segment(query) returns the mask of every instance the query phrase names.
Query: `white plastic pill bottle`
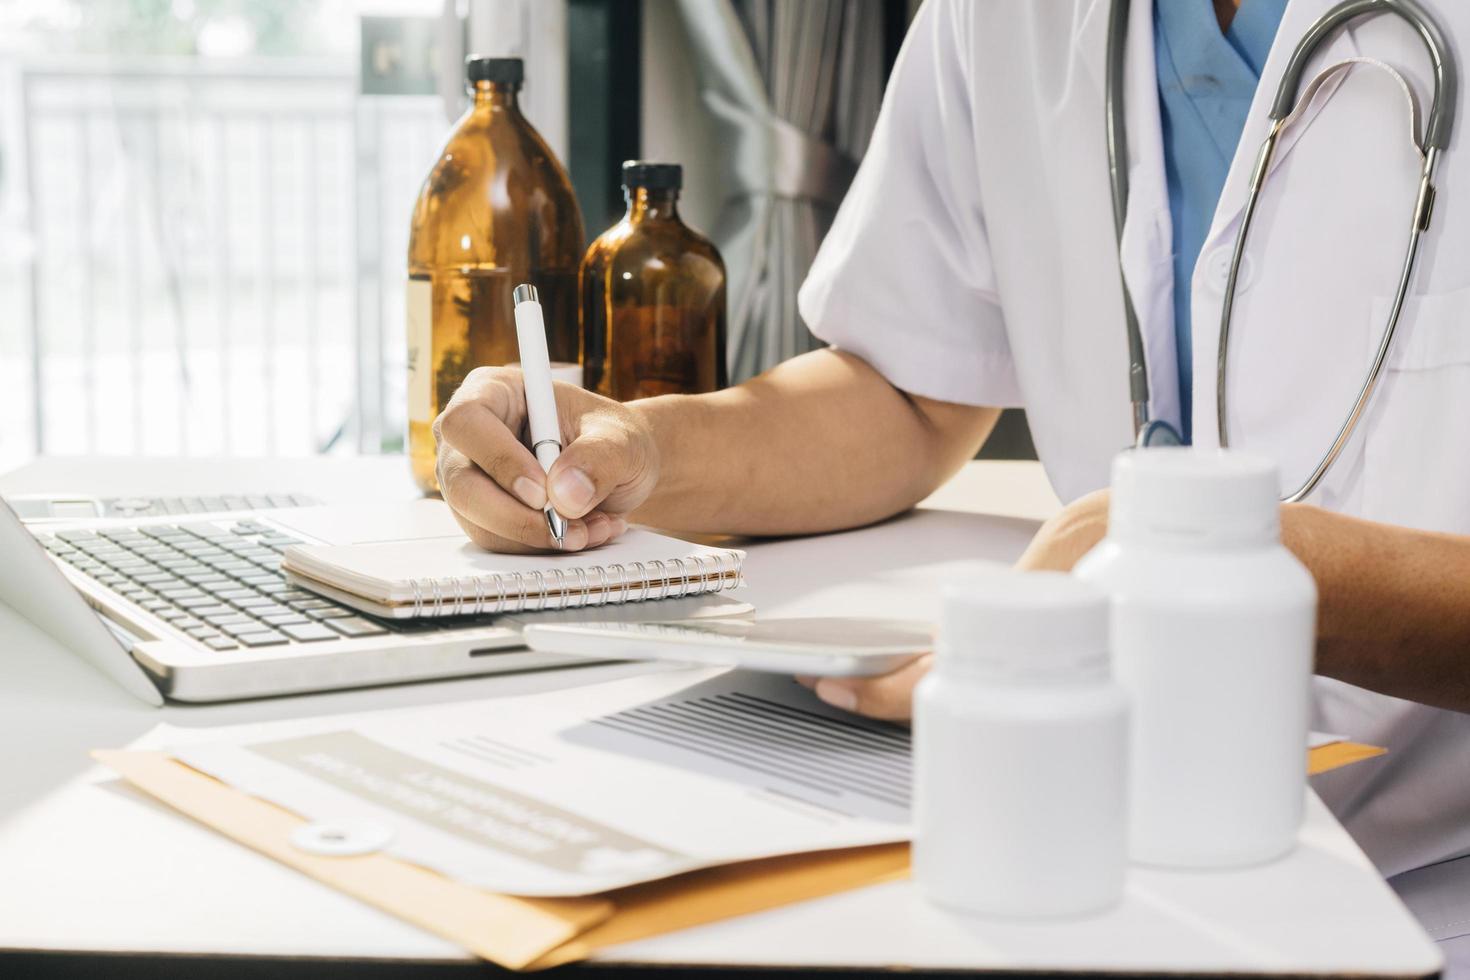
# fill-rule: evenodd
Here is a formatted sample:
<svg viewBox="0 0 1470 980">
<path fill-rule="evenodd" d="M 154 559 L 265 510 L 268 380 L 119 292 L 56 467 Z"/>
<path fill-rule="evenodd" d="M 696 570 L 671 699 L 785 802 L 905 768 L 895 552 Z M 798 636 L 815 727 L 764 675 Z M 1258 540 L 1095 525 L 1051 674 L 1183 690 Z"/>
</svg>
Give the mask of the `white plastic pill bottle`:
<svg viewBox="0 0 1470 980">
<path fill-rule="evenodd" d="M 1126 867 L 1126 698 L 1109 674 L 1106 595 L 1061 573 L 982 572 L 945 590 L 934 664 L 916 690 L 914 705 L 914 875 L 929 900 L 961 911 L 1004 917 L 1075 916 L 1108 908 L 1120 900 Z"/>
<path fill-rule="evenodd" d="M 1111 638 L 1115 672 L 1132 705 L 1130 855 L 1136 862 L 1196 868 L 1247 866 L 1277 858 L 1293 848 L 1302 819 L 1317 592 L 1309 572 L 1280 542 L 1277 468 L 1267 459 L 1229 451 L 1171 448 L 1124 452 L 1114 462 L 1107 536 L 1075 568 L 1076 576 L 1107 591 L 1113 600 Z"/>
</svg>

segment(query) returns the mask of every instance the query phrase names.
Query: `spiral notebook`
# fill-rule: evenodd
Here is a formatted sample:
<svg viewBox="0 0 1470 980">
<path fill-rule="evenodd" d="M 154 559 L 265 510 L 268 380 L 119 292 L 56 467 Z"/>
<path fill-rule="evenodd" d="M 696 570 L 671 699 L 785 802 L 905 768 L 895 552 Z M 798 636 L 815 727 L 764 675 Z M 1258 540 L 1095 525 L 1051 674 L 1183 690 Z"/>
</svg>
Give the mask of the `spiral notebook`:
<svg viewBox="0 0 1470 980">
<path fill-rule="evenodd" d="M 743 551 L 703 546 L 635 528 L 612 543 L 589 552 L 519 556 L 486 552 L 460 535 L 336 545 L 305 545 L 286 548 L 280 566 L 292 583 L 376 616 L 396 619 L 549 610 L 680 597 L 723 591 L 742 585 Z"/>
</svg>

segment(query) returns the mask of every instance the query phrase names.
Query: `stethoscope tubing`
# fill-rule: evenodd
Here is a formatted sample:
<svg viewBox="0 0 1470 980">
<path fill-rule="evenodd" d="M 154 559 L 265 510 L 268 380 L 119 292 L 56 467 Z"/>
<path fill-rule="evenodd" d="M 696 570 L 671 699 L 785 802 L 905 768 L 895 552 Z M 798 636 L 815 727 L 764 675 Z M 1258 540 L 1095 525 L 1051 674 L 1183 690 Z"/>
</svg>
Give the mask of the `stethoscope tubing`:
<svg viewBox="0 0 1470 980">
<path fill-rule="evenodd" d="M 1372 399 L 1388 357 L 1415 270 L 1420 243 L 1432 217 L 1436 196 L 1435 173 L 1441 151 L 1448 146 L 1454 123 L 1458 94 L 1458 66 L 1435 19 L 1415 0 L 1344 0 L 1319 18 L 1298 43 L 1282 77 L 1268 115 L 1273 123 L 1259 150 L 1232 253 L 1222 306 L 1216 372 L 1216 416 L 1219 445 L 1228 448 L 1228 355 L 1235 296 L 1246 243 L 1279 139 L 1296 112 L 1304 71 L 1317 50 L 1351 22 L 1363 17 L 1387 13 L 1402 17 L 1422 39 L 1431 59 L 1434 87 L 1430 111 L 1425 120 L 1422 139 L 1414 134 L 1424 164 L 1405 256 L 1388 321 L 1357 396 L 1330 445 L 1304 482 L 1281 499 L 1287 502 L 1301 501 L 1312 493 L 1342 453 Z M 1123 109 L 1123 60 L 1130 0 L 1114 0 L 1110 11 L 1105 102 L 1112 199 L 1121 270 L 1122 231 L 1128 200 L 1126 120 Z M 1130 393 L 1136 443 L 1141 446 L 1179 441 L 1168 423 L 1149 419 L 1146 357 L 1135 309 L 1125 279 L 1123 288 L 1128 336 Z"/>
</svg>

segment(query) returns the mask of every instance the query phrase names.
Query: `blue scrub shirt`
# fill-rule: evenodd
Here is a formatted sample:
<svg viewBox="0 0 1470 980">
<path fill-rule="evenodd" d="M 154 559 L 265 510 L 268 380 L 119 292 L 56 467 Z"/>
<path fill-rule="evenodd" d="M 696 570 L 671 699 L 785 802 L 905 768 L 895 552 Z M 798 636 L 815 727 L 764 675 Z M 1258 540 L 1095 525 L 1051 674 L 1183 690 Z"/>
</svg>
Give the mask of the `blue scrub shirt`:
<svg viewBox="0 0 1470 980">
<path fill-rule="evenodd" d="M 1173 228 L 1174 304 L 1180 390 L 1182 434 L 1186 443 L 1192 439 L 1192 373 L 1191 286 L 1193 271 L 1212 219 L 1264 65 L 1288 0 L 1242 0 L 1229 28 L 1222 33 L 1211 0 L 1156 0 L 1154 29 L 1166 175 Z"/>
</svg>

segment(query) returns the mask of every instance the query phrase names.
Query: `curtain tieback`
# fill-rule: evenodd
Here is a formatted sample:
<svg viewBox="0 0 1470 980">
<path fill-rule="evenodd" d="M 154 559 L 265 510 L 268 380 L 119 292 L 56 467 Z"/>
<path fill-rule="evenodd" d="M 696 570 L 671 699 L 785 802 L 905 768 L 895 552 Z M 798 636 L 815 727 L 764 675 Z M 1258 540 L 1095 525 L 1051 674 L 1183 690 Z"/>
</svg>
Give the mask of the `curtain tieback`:
<svg viewBox="0 0 1470 980">
<path fill-rule="evenodd" d="M 857 169 L 855 161 L 832 145 L 809 134 L 788 121 L 767 112 L 754 112 L 729 100 L 721 93 L 706 90 L 703 98 L 734 138 L 728 166 L 732 179 L 732 193 L 744 196 L 768 195 L 785 198 L 808 199 L 835 209 L 841 201 Z"/>
</svg>

